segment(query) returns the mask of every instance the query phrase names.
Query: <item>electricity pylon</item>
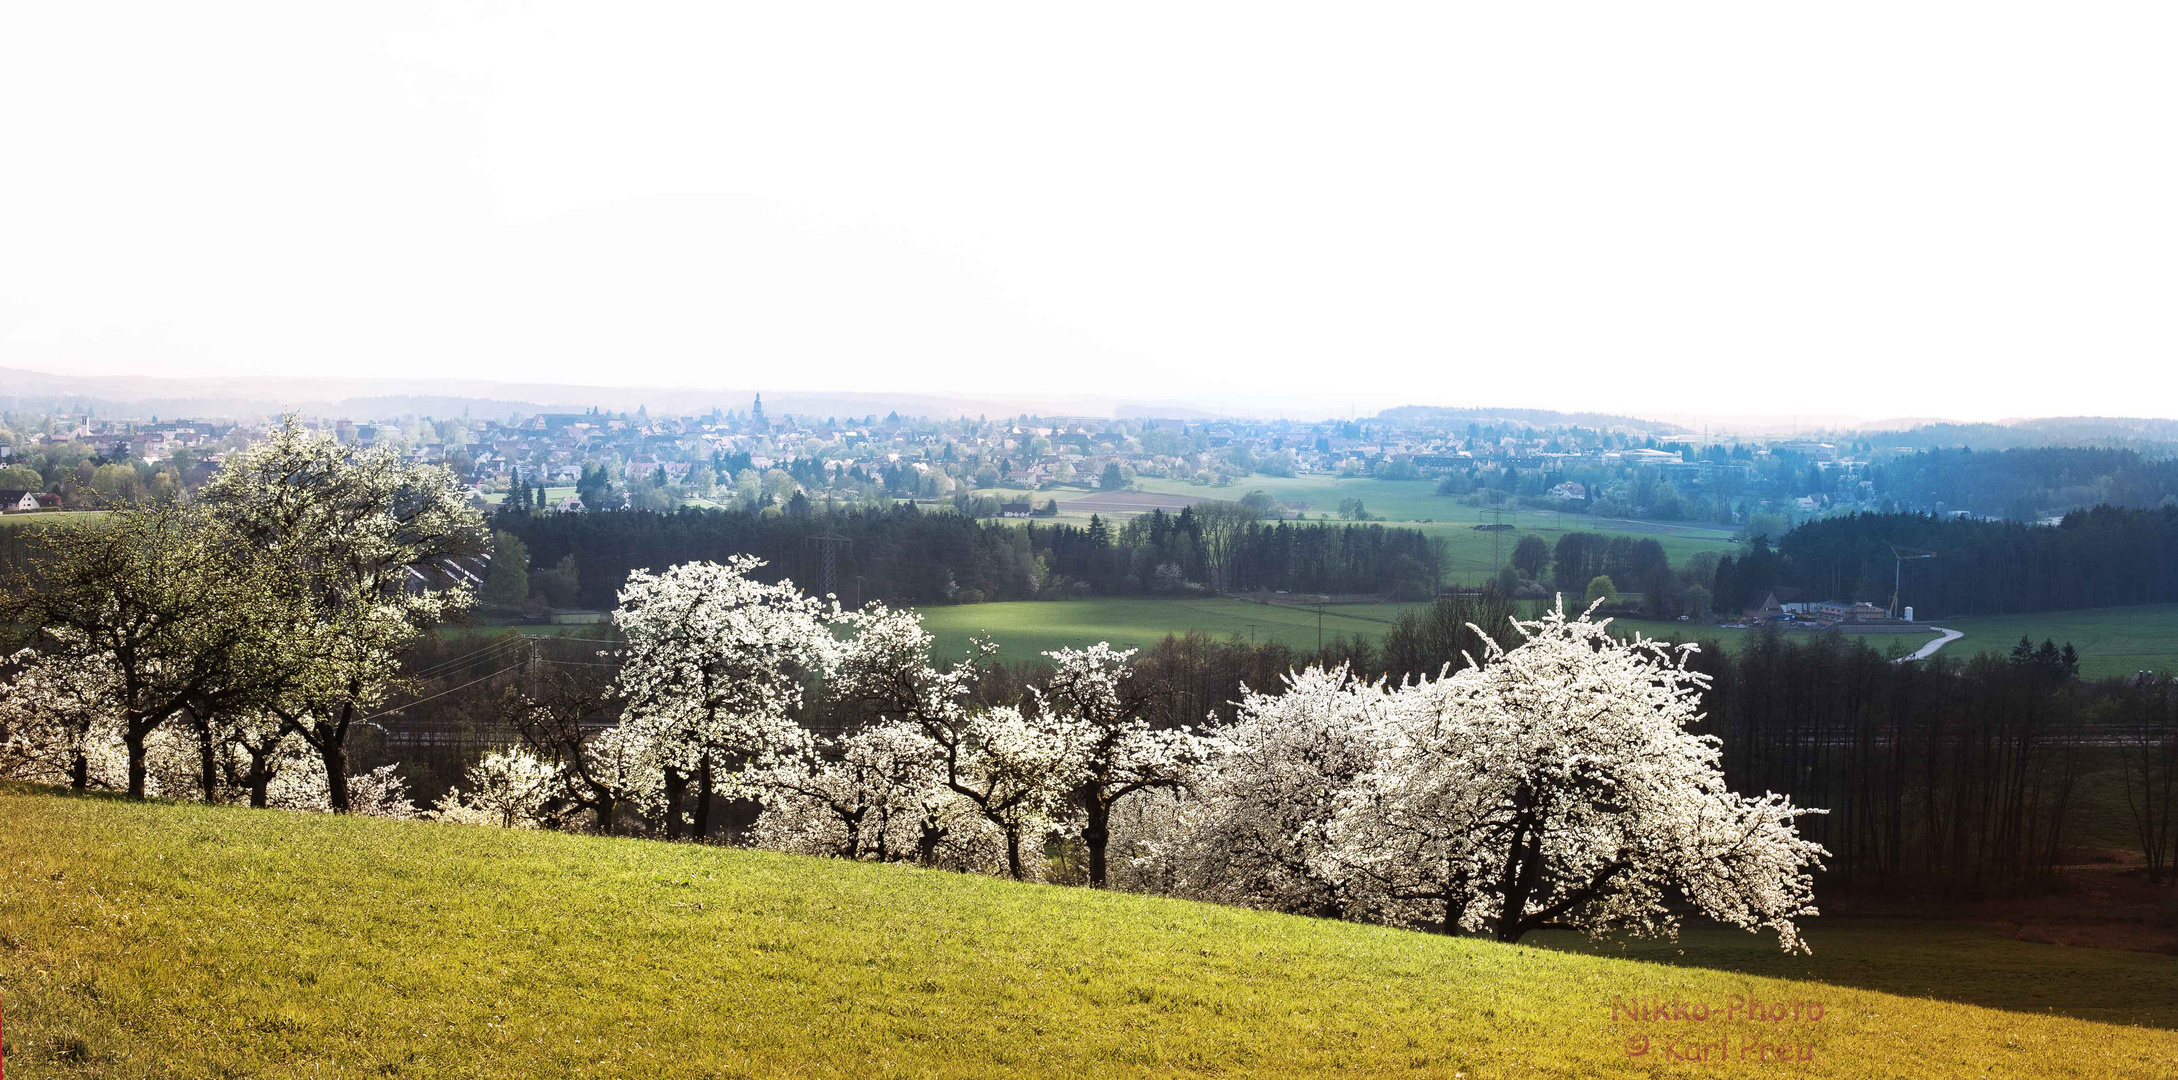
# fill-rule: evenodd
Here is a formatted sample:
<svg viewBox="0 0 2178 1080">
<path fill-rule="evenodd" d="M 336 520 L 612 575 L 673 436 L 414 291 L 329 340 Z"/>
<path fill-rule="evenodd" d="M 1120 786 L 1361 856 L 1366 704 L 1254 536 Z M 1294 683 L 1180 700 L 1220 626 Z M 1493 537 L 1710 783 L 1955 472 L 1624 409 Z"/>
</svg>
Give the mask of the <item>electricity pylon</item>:
<svg viewBox="0 0 2178 1080">
<path fill-rule="evenodd" d="M 1922 549 L 1904 547 L 1894 544 L 1888 545 L 1894 556 L 1894 590 L 1891 596 L 1890 617 L 1895 619 L 1900 617 L 1901 609 L 1899 602 L 1902 588 L 1902 570 L 1904 562 L 1935 557 L 1935 552 Z"/>
</svg>

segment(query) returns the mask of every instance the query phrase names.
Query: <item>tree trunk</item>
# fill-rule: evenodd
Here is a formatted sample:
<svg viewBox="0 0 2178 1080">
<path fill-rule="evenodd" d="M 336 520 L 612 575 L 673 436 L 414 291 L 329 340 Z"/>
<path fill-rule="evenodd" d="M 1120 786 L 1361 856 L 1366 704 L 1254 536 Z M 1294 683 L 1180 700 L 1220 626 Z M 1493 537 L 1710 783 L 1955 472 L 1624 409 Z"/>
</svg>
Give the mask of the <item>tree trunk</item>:
<svg viewBox="0 0 2178 1080">
<path fill-rule="evenodd" d="M 1107 850 L 1109 839 L 1109 807 L 1097 800 L 1087 800 L 1087 820 L 1082 834 L 1089 858 L 1089 882 L 1094 887 L 1104 887 L 1107 883 Z"/>
<path fill-rule="evenodd" d="M 697 789 L 695 798 L 693 838 L 700 842 L 709 839 L 709 822 L 713 791 L 713 779 L 711 761 L 706 757 L 699 768 L 697 776 Z"/>
<path fill-rule="evenodd" d="M 326 740 L 320 748 L 321 756 L 327 776 L 328 794 L 332 812 L 342 814 L 348 813 L 350 809 L 345 759 L 344 743 L 336 738 Z"/>
<path fill-rule="evenodd" d="M 268 790 L 272 772 L 269 760 L 270 750 L 260 752 L 252 747 L 249 778 L 250 794 L 250 804 L 252 808 L 265 809 L 268 805 Z"/>
<path fill-rule="evenodd" d="M 88 787 L 88 776 L 89 770 L 87 753 L 77 752 L 71 767 L 71 786 L 74 791 L 81 792 L 86 791 Z"/>
<path fill-rule="evenodd" d="M 1514 848 L 1506 867 L 1502 909 L 1499 916 L 1496 937 L 1500 942 L 1515 943 L 1526 930 L 1526 905 L 1539 872 L 1541 835 L 1540 826 L 1533 826 L 1516 836 Z"/>
<path fill-rule="evenodd" d="M 209 719 L 195 717 L 194 725 L 197 736 L 200 761 L 200 779 L 204 803 L 212 803 L 217 800 L 218 784 L 218 771 L 215 744 Z"/>
<path fill-rule="evenodd" d="M 1005 830 L 1009 876 L 1016 881 L 1025 880 L 1021 855 L 1021 839 L 1018 829 L 1010 827 Z"/>
<path fill-rule="evenodd" d="M 616 800 L 610 795 L 601 795 L 596 805 L 596 819 L 595 826 L 598 833 L 602 835 L 610 835 L 613 831 L 613 822 Z"/>
<path fill-rule="evenodd" d="M 678 840 L 681 835 L 681 804 L 686 785 L 686 776 L 679 770 L 669 767 L 664 770 L 665 835 L 668 840 Z"/>
<path fill-rule="evenodd" d="M 147 775 L 146 741 L 150 729 L 138 730 L 135 724 L 130 723 L 124 733 L 128 757 L 128 798 L 140 800 L 146 797 Z"/>
<path fill-rule="evenodd" d="M 1468 874 L 1463 870 L 1456 870 L 1448 864 L 1443 901 L 1442 933 L 1449 936 L 1460 933 L 1460 922 L 1468 902 Z"/>
<path fill-rule="evenodd" d="M 918 863 L 927 869 L 935 866 L 937 850 L 947 831 L 927 817 L 920 824 L 918 840 Z"/>
</svg>

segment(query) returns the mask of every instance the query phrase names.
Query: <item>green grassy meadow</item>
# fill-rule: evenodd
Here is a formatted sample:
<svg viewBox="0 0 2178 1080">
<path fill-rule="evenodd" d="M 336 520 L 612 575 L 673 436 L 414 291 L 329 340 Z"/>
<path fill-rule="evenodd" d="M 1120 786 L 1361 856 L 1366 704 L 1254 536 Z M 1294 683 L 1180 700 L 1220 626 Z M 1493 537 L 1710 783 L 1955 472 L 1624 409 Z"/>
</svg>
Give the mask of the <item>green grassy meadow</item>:
<svg viewBox="0 0 2178 1080">
<path fill-rule="evenodd" d="M 560 502 L 576 494 L 576 489 L 573 485 L 561 486 L 547 485 L 545 491 L 549 505 L 556 506 Z M 487 505 L 497 506 L 505 502 L 508 494 L 506 491 L 483 493 L 482 498 Z"/>
<path fill-rule="evenodd" d="M 1237 500 L 1252 490 L 1263 490 L 1290 508 L 1304 507 L 1309 520 L 1326 513 L 1336 522 L 1339 501 L 1360 498 L 1372 519 L 1444 537 L 1450 549 L 1447 582 L 1474 586 L 1494 577 L 1520 536 L 1533 532 L 1552 544 L 1567 531 L 1587 531 L 1658 539 L 1675 566 L 1703 550 L 1728 555 L 1738 548 L 1731 529 L 1711 524 L 1652 522 L 1528 510 L 1508 510 L 1501 513 L 1464 505 L 1452 496 L 1438 495 L 1429 481 L 1392 481 L 1317 475 L 1289 478 L 1252 476 L 1226 487 L 1210 487 L 1185 481 L 1145 478 L 1137 482 L 1143 492 Z M 1474 525 L 1500 522 L 1516 527 L 1508 532 L 1475 531 Z"/>
<path fill-rule="evenodd" d="M 713 847 L 73 796 L 11 785 L 0 799 L 0 985 L 11 1074 L 24 1077 L 1211 1076 L 1643 1077 L 1762 1066 L 1735 1056 L 1748 1045 L 1793 1047 L 1794 1060 L 1770 1067 L 1805 1077 L 2142 1077 L 2167 1074 L 2178 1044 L 2178 968 L 2168 957 L 2024 944 L 1945 924 L 1814 921 L 1815 957 L 1785 958 L 1751 935 L 1704 930 L 1677 946 L 1610 947 L 1552 940 L 1514 946 L 1131 895 Z M 1823 1005 L 1823 1019 L 1775 1022 L 1643 1020 L 1614 1012 L 1614 1000 L 1704 1002 L 1724 1012 L 1735 998 Z M 1727 1062 L 1667 1058 L 1723 1039 Z"/>
<path fill-rule="evenodd" d="M 1737 654 L 1752 645 L 1760 636 L 1760 630 L 1695 623 L 1670 623 L 1620 617 L 1613 621 L 1613 630 L 1624 636 L 1637 632 L 1649 638 L 1706 641 L 1713 641 Z M 1878 633 L 1858 634 L 1840 631 L 1847 640 L 1862 643 L 1879 652 L 1890 652 L 1894 647 L 1902 654 L 1911 653 L 1938 636 L 1934 632 L 1898 634 Z M 1795 631 L 1788 633 L 1788 640 L 1805 641 L 1813 639 L 1818 632 Z M 1968 643 L 1965 637 L 1946 645 L 1945 651 L 1960 650 Z"/>
<path fill-rule="evenodd" d="M 1004 657 L 1023 659 L 1049 649 L 1108 641 L 1117 646 L 1152 644 L 1167 635 L 1198 631 L 1222 638 L 1253 633 L 1258 641 L 1277 640 L 1299 650 L 1314 650 L 1317 638 L 1315 609 L 1266 605 L 1230 598 L 1128 597 L 1062 601 L 1024 601 L 921 608 L 941 655 L 959 655 L 972 635 L 987 632 L 1001 644 Z M 2073 643 L 2082 656 L 2082 675 L 2089 679 L 2128 675 L 2140 670 L 2178 671 L 2178 604 L 2138 606 L 2011 616 L 1933 620 L 1966 636 L 1945 647 L 1946 655 L 1965 656 L 1984 651 L 2008 652 L 2021 635 Z M 1336 636 L 1380 639 L 1402 611 L 1420 608 L 1420 603 L 1327 606 L 1322 626 L 1325 641 Z M 1713 640 L 1733 650 L 1744 649 L 1760 632 L 1695 623 L 1656 622 L 1621 618 L 1613 624 L 1622 632 L 1685 640 Z M 1845 635 L 1880 651 L 1912 652 L 1935 637 L 1933 633 Z"/>
<path fill-rule="evenodd" d="M 2088 679 L 2128 676 L 2140 670 L 2178 671 L 2178 604 L 2158 604 L 1999 616 L 1928 619 L 1928 624 L 1960 631 L 1964 636 L 1943 648 L 1943 655 L 1961 658 L 1984 652 L 2008 654 L 2023 634 L 2037 644 L 2046 639 L 2073 644 L 2081 657 L 2081 675 Z M 1672 624 L 1625 620 L 1619 625 L 1651 636 L 1712 639 L 1737 650 L 1755 639 L 1759 631 L 1700 625 L 1672 630 Z M 1933 634 L 1847 634 L 1882 652 L 1894 642 L 1909 652 L 1932 639 Z"/>
<path fill-rule="evenodd" d="M 61 510 L 53 511 L 15 513 L 0 515 L 0 528 L 22 527 L 39 524 L 76 524 L 102 517 L 107 512 L 102 510 Z"/>
<path fill-rule="evenodd" d="M 934 635 L 937 656 L 960 656 L 973 636 L 986 633 L 1001 645 L 1001 658 L 1020 661 L 1063 646 L 1083 647 L 1106 640 L 1116 647 L 1151 646 L 1168 635 L 1197 631 L 1221 638 L 1254 635 L 1256 642 L 1279 641 L 1298 650 L 1314 651 L 1318 639 L 1316 609 L 1263 604 L 1228 598 L 1125 597 L 1054 601 L 1016 601 L 921 608 L 925 626 Z M 1327 605 L 1322 620 L 1322 636 L 1327 642 L 1336 637 L 1380 639 L 1401 612 L 1420 604 Z"/>
<path fill-rule="evenodd" d="M 1946 650 L 2008 652 L 2024 634 L 2038 644 L 2046 638 L 2060 643 L 2071 642 L 2082 656 L 2081 673 L 2086 678 L 2129 676 L 2140 670 L 2178 671 L 2178 604 L 2156 604 L 2019 615 L 1933 620 L 1967 635 Z"/>
</svg>

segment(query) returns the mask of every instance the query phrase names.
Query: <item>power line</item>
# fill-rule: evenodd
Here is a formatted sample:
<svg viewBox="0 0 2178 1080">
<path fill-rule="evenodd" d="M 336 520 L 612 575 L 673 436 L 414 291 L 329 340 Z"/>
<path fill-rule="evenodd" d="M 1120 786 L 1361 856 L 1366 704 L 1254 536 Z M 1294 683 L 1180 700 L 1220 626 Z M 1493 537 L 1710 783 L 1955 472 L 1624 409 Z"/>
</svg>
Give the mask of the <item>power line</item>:
<svg viewBox="0 0 2178 1080">
<path fill-rule="evenodd" d="M 458 657 L 443 661 L 413 673 L 416 678 L 431 678 L 444 671 L 475 660 L 491 653 L 505 651 L 519 638 L 502 638 L 493 644 Z"/>
<path fill-rule="evenodd" d="M 424 670 L 432 670 L 461 663 L 472 658 L 486 653 L 505 648 L 508 643 L 508 639 L 502 637 L 494 640 L 488 644 L 464 654 L 430 665 Z"/>
<path fill-rule="evenodd" d="M 463 684 L 362 718 L 358 722 L 365 722 L 394 714 L 406 709 L 491 680 L 516 669 L 522 665 L 518 663 L 503 668 L 490 674 Z"/>
</svg>

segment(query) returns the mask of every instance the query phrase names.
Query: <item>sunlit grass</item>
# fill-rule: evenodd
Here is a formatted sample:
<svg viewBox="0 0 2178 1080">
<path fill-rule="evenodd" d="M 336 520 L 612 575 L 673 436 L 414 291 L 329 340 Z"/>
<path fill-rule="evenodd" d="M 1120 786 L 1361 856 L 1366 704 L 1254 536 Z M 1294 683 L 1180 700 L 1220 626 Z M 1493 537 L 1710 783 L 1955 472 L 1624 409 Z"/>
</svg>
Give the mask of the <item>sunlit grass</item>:
<svg viewBox="0 0 2178 1080">
<path fill-rule="evenodd" d="M 0 788 L 0 970 L 11 1076 L 1024 1076 L 1200 1075 L 1675 1076 L 1694 1066 L 1657 1060 L 1672 1034 L 1807 1046 L 1814 1060 L 1786 1066 L 1796 1077 L 2165 1076 L 2178 1046 L 2173 1032 L 1767 977 L 1803 960 L 1745 974 L 1643 963 L 1122 894 L 696 846 L 75 797 Z M 1952 984 L 2043 977 L 2053 995 L 2151 1009 L 2178 996 L 2168 958 L 2148 957 L 2098 987 L 2096 953 L 2006 945 L 1994 967 L 1973 940 L 1931 944 L 1905 961 L 1938 997 Z M 1821 1022 L 1748 1025 L 1613 1019 L 1614 996 L 1723 1003 L 1750 992 L 1756 999 L 1824 1003 Z M 1647 1035 L 1652 1054 L 1629 1059 L 1627 1040 Z M 1871 950 L 1862 964 L 1899 966 Z M 2037 975 L 2034 957 L 2062 958 Z"/>
<path fill-rule="evenodd" d="M 1223 640 L 1235 635 L 1261 643 L 1276 641 L 1301 651 L 1314 651 L 1318 640 L 1318 613 L 1313 606 L 1285 606 L 1225 598 L 1131 597 L 1051 601 L 1019 601 L 926 607 L 921 610 L 939 656 L 960 656 L 972 636 L 986 632 L 1001 645 L 1001 658 L 1013 660 L 1033 659 L 1046 650 L 1108 641 L 1116 647 L 1150 647 L 1167 636 L 1198 632 Z M 1376 640 L 1389 630 L 1401 612 L 1426 606 L 1418 604 L 1326 605 L 1321 622 L 1324 642 L 1340 637 Z"/>
</svg>

